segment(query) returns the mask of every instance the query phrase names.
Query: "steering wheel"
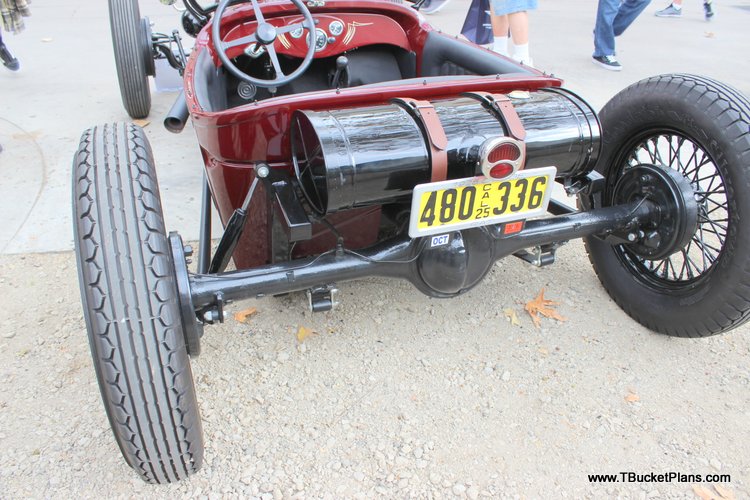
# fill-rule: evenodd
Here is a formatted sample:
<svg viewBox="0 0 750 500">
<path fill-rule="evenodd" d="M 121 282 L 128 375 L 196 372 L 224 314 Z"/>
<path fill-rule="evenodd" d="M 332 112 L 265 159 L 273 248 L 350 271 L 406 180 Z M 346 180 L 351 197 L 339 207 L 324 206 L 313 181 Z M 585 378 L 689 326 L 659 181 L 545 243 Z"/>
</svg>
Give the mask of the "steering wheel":
<svg viewBox="0 0 750 500">
<path fill-rule="evenodd" d="M 218 57 L 229 72 L 241 80 L 260 87 L 278 87 L 286 84 L 297 78 L 309 67 L 315 53 L 315 23 L 310 11 L 304 4 L 302 0 L 290 0 L 305 19 L 300 23 L 279 27 L 266 22 L 261 9 L 257 0 L 251 0 L 257 23 L 256 31 L 246 36 L 225 42 L 220 35 L 221 23 L 224 12 L 229 3 L 237 0 L 221 0 L 217 7 L 212 20 L 212 41 Z M 288 75 L 284 74 L 274 45 L 278 35 L 294 31 L 300 28 L 308 30 L 309 34 L 309 44 L 307 53 L 297 69 Z M 276 75 L 274 79 L 264 79 L 253 77 L 242 71 L 233 63 L 226 52 L 229 48 L 245 45 L 245 52 L 254 48 L 263 47 L 268 53 Z"/>
</svg>

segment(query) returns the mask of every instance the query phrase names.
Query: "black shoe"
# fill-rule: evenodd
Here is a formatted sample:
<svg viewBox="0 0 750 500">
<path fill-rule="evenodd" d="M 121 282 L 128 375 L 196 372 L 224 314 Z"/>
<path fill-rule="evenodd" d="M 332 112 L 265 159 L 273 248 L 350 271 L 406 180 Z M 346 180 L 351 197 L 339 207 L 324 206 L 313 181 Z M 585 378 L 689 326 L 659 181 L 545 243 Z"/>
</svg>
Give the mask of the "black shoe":
<svg viewBox="0 0 750 500">
<path fill-rule="evenodd" d="M 704 5 L 704 9 L 705 19 L 707 21 L 711 21 L 715 14 L 712 3 L 704 2 L 703 7 Z"/>
<path fill-rule="evenodd" d="M 18 60 L 13 56 L 4 44 L 0 44 L 0 59 L 2 59 L 3 65 L 7 68 L 12 71 L 16 71 L 20 68 L 20 64 Z"/>
<path fill-rule="evenodd" d="M 612 54 L 607 56 L 592 56 L 592 62 L 608 70 L 615 71 L 622 71 L 622 66 Z"/>
</svg>

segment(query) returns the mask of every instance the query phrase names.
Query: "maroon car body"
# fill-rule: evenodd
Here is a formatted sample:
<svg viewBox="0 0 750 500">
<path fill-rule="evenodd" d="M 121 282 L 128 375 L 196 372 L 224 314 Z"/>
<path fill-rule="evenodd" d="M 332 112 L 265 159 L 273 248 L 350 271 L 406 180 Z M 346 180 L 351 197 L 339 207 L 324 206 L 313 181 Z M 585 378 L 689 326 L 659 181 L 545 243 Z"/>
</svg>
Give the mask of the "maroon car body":
<svg viewBox="0 0 750 500">
<path fill-rule="evenodd" d="M 453 81 L 433 81 L 429 78 L 410 82 L 396 81 L 374 89 L 369 86 L 324 90 L 271 98 L 228 109 L 212 110 L 200 98 L 198 88 L 205 83 L 205 71 L 197 70 L 198 61 L 208 59 L 214 65 L 221 65 L 213 47 L 210 30 L 203 30 L 197 38 L 185 72 L 185 96 L 202 152 L 214 202 L 224 224 L 241 204 L 254 178 L 254 166 L 259 161 L 268 162 L 274 168 L 286 169 L 293 174 L 290 144 L 291 117 L 297 109 L 320 110 L 382 104 L 401 96 L 430 100 L 459 95 L 470 90 L 500 93 L 560 86 L 562 81 L 527 67 L 518 66 L 518 74 L 483 76 Z M 334 0 L 312 9 L 316 19 L 339 20 L 346 26 L 343 37 L 316 54 L 315 58 L 327 58 L 372 45 L 391 45 L 413 54 L 416 62 L 416 79 L 423 76 L 422 54 L 428 37 L 443 37 L 502 60 L 505 65 L 515 63 L 490 51 L 438 32 L 409 4 L 399 2 Z M 268 237 L 270 230 L 269 208 L 263 196 L 257 196 L 251 204 L 246 229 L 234 253 L 237 268 L 251 267 L 269 263 L 271 259 Z M 348 210 L 332 215 L 330 219 L 353 248 L 363 248 L 376 241 L 380 219 L 379 206 Z M 228 41 L 255 32 L 257 26 L 251 4 L 242 4 L 224 17 L 221 36 Z M 313 255 L 332 248 L 336 240 L 325 226 L 315 224 L 312 239 L 295 245 L 293 258 Z M 261 2 L 266 20 L 278 26 L 297 22 L 302 18 L 289 1 Z M 303 58 L 305 40 L 280 37 L 274 45 L 279 54 Z M 227 54 L 234 57 L 241 53 L 241 47 L 236 47 Z"/>
</svg>

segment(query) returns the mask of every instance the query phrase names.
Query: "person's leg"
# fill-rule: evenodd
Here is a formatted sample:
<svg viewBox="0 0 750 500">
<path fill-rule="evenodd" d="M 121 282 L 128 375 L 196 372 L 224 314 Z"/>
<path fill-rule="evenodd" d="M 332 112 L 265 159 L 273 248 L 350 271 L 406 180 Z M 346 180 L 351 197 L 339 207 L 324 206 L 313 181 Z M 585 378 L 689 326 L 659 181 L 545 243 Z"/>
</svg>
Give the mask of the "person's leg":
<svg viewBox="0 0 750 500">
<path fill-rule="evenodd" d="M 513 47 L 512 55 L 514 59 L 527 65 L 533 65 L 529 53 L 529 32 L 528 13 L 524 11 L 509 14 L 508 17 Z"/>
<path fill-rule="evenodd" d="M 715 14 L 715 12 L 713 6 L 712 0 L 704 0 L 704 3 L 703 3 L 705 19 L 707 21 L 711 21 Z"/>
<path fill-rule="evenodd" d="M 614 36 L 620 36 L 641 13 L 649 4 L 651 0 L 624 0 L 622 3 L 612 24 Z"/>
<path fill-rule="evenodd" d="M 508 43 L 509 20 L 507 15 L 496 15 L 492 12 L 491 17 L 491 21 L 494 39 L 492 50 L 504 56 L 509 56 Z"/>
<path fill-rule="evenodd" d="M 20 65 L 19 61 L 11 54 L 9 50 L 5 45 L 2 38 L 2 34 L 0 31 L 0 59 L 5 67 L 12 71 L 16 71 L 19 69 Z"/>
<path fill-rule="evenodd" d="M 618 12 L 619 0 L 599 0 L 598 5 L 597 14 L 594 32 L 594 57 L 611 56 L 615 54 L 615 42 L 614 37 L 613 22 Z"/>
<path fill-rule="evenodd" d="M 516 45 L 528 44 L 529 40 L 529 34 L 528 13 L 525 11 L 512 13 L 507 16 L 511 34 L 512 41 Z"/>
</svg>

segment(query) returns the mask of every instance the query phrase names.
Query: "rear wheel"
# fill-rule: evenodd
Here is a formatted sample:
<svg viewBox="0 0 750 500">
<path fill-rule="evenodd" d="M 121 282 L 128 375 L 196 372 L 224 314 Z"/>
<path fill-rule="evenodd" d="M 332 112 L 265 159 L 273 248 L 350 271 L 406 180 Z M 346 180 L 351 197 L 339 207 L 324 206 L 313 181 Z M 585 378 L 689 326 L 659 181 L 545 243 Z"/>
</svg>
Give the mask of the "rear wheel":
<svg viewBox="0 0 750 500">
<path fill-rule="evenodd" d="M 105 409 L 116 440 L 126 461 L 148 483 L 165 483 L 182 479 L 200 468 L 203 456 L 203 437 L 190 364 L 186 348 L 176 286 L 175 269 L 165 231 L 158 188 L 151 151 L 142 129 L 131 124 L 118 123 L 89 129 L 83 135 L 74 162 L 73 194 L 75 243 L 83 308 L 94 365 Z"/>
<path fill-rule="evenodd" d="M 617 182 L 633 170 L 644 164 L 675 171 L 691 184 L 697 207 L 697 229 L 677 248 L 655 258 L 646 255 L 638 244 L 611 245 L 593 237 L 586 238 L 586 246 L 593 266 L 607 292 L 633 318 L 657 332 L 684 337 L 702 337 L 722 332 L 738 326 L 750 318 L 750 226 L 743 222 L 750 217 L 750 105 L 748 99 L 732 88 L 710 79 L 688 75 L 666 75 L 642 81 L 622 91 L 605 106 L 600 115 L 603 129 L 604 151 L 597 168 L 606 177 L 606 188 L 597 204 L 610 206 L 617 197 Z"/>
<path fill-rule="evenodd" d="M 148 76 L 154 74 L 154 66 L 153 57 L 151 52 L 150 27 L 147 19 L 141 19 L 137 0 L 109 0 L 110 23 L 115 61 L 123 104 L 128 113 L 132 118 L 139 119 L 147 117 L 149 113 L 151 104 L 151 97 Z"/>
</svg>

